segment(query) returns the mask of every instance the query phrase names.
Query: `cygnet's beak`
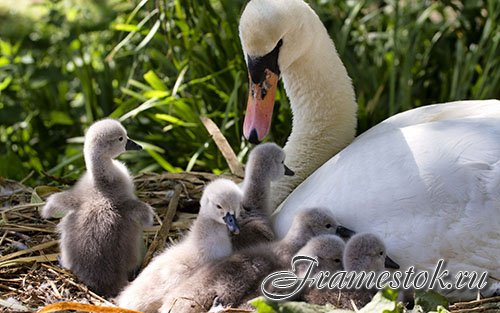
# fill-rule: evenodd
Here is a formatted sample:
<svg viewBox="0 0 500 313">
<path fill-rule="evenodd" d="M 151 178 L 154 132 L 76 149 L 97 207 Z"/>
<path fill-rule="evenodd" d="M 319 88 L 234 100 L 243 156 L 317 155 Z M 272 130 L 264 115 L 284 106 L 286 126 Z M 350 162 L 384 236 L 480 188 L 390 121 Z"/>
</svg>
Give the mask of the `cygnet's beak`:
<svg viewBox="0 0 500 313">
<path fill-rule="evenodd" d="M 336 234 L 341 237 L 346 239 L 351 238 L 354 234 L 355 236 L 356 232 L 346 227 L 339 225 L 336 230 Z"/>
<path fill-rule="evenodd" d="M 294 171 L 293 171 L 285 165 L 284 166 L 285 170 L 284 175 L 289 176 L 294 176 L 295 172 L 294 174 Z"/>
<path fill-rule="evenodd" d="M 228 212 L 223 218 L 223 219 L 229 230 L 231 234 L 238 235 L 240 231 L 240 228 L 237 222 L 235 215 Z"/>
<path fill-rule="evenodd" d="M 125 148 L 127 151 L 130 150 L 142 150 L 142 146 L 141 146 L 133 141 L 129 139 L 128 138 L 126 144 Z"/>
<path fill-rule="evenodd" d="M 391 257 L 386 256 L 385 261 L 385 267 L 388 268 L 395 269 L 399 269 L 400 267 L 397 263 L 390 258 Z"/>
</svg>

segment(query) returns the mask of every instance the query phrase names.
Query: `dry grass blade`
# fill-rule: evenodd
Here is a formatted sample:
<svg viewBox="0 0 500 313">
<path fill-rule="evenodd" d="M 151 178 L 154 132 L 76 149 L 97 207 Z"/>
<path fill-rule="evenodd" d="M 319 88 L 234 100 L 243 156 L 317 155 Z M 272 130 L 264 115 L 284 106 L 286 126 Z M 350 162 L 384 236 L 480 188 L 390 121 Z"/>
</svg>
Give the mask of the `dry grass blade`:
<svg viewBox="0 0 500 313">
<path fill-rule="evenodd" d="M 25 263 L 29 263 L 33 262 L 40 263 L 52 262 L 57 261 L 58 255 L 60 254 L 56 253 L 55 254 L 39 255 L 41 256 L 26 257 L 0 262 L 0 268 L 4 267 L 15 266 Z"/>
<path fill-rule="evenodd" d="M 163 249 L 165 242 L 167 239 L 169 231 L 171 227 L 174 216 L 177 210 L 182 189 L 180 185 L 175 185 L 174 193 L 170 201 L 161 226 L 156 237 L 150 246 L 144 258 L 141 268 L 145 268 L 152 258 L 155 252 Z"/>
<path fill-rule="evenodd" d="M 46 242 L 24 250 L 19 251 L 0 257 L 0 264 L 5 261 L 8 260 L 15 258 L 22 255 L 41 250 L 51 247 L 58 244 L 58 240 L 51 240 L 53 241 Z"/>
<path fill-rule="evenodd" d="M 209 133 L 213 138 L 218 148 L 221 152 L 229 166 L 230 169 L 233 174 L 239 177 L 244 177 L 244 168 L 238 160 L 236 155 L 226 139 L 220 130 L 214 122 L 210 118 L 206 117 L 200 117 L 202 122 Z"/>
<path fill-rule="evenodd" d="M 469 301 L 471 302 L 460 302 L 450 305 L 450 312 L 455 313 L 461 313 L 484 312 L 500 312 L 500 296 L 495 296 L 497 297 L 492 297 L 479 300 Z"/>
</svg>

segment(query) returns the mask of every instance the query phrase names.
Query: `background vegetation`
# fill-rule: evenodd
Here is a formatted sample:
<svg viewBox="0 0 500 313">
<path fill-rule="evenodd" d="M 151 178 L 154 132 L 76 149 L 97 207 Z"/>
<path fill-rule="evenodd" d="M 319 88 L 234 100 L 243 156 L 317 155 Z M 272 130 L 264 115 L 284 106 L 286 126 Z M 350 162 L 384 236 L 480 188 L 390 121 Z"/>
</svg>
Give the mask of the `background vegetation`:
<svg viewBox="0 0 500 313">
<path fill-rule="evenodd" d="M 227 166 L 199 120 L 199 115 L 208 115 L 220 126 L 233 148 L 244 158 L 248 147 L 242 136 L 242 120 L 246 103 L 247 75 L 238 35 L 238 20 L 245 0 L 145 0 L 141 1 L 113 0 L 7 0 L 0 3 L 0 176 L 21 180 L 32 173 L 31 182 L 44 181 L 44 173 L 65 178 L 75 178 L 83 168 L 81 137 L 87 126 L 97 119 L 109 116 L 122 120 L 131 137 L 146 144 L 146 151 L 123 156 L 134 171 L 163 171 L 198 170 L 218 172 L 226 170 Z M 310 0 L 310 4 L 318 13 L 329 31 L 355 85 L 359 106 L 359 133 L 393 114 L 426 104 L 462 99 L 500 98 L 500 2 L 496 0 L 431 1 L 427 0 L 359 0 Z M 290 130 L 290 108 L 282 88 L 278 94 L 270 140 L 283 144 Z"/>
</svg>

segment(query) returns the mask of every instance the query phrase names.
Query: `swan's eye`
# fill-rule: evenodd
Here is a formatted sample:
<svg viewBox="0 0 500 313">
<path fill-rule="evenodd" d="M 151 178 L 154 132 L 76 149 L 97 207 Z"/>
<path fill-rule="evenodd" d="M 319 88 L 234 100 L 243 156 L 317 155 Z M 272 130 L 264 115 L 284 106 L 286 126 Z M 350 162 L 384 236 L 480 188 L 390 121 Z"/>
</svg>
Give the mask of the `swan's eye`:
<svg viewBox="0 0 500 313">
<path fill-rule="evenodd" d="M 338 258 L 333 261 L 336 263 L 340 263 L 341 262 L 340 259 L 338 259 Z"/>
<path fill-rule="evenodd" d="M 216 205 L 217 209 L 222 209 L 222 206 L 218 204 Z"/>
<path fill-rule="evenodd" d="M 333 226 L 330 224 L 326 224 L 325 226 L 326 228 L 330 228 Z"/>
<path fill-rule="evenodd" d="M 385 253 L 382 251 L 378 254 L 381 256 Z"/>
<path fill-rule="evenodd" d="M 123 141 L 123 137 L 119 137 L 119 141 Z"/>
</svg>

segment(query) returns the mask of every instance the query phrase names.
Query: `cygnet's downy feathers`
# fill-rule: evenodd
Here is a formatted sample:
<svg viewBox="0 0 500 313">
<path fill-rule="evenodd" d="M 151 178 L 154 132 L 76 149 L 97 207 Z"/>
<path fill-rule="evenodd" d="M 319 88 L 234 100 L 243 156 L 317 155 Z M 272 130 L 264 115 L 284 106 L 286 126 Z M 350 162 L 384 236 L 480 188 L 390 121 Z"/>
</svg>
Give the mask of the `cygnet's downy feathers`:
<svg viewBox="0 0 500 313">
<path fill-rule="evenodd" d="M 138 199 L 134 193 L 134 185 L 125 165 L 112 159 L 129 149 L 140 150 L 140 146 L 128 139 L 126 131 L 120 123 L 111 119 L 105 119 L 92 124 L 85 136 L 84 154 L 87 171 L 72 189 L 50 196 L 42 211 L 42 216 L 49 217 L 56 212 L 66 212 L 58 226 L 61 237 L 60 247 L 61 253 L 61 264 L 72 271 L 82 282 L 101 295 L 110 296 L 116 295 L 121 288 L 126 285 L 129 276 L 141 262 L 142 232 L 143 226 L 152 224 L 153 211 L 151 207 Z"/>
<path fill-rule="evenodd" d="M 210 183 L 205 189 L 200 202 L 200 211 L 190 230 L 179 243 L 169 247 L 154 259 L 132 283 L 118 296 L 117 301 L 120 307 L 137 310 L 146 313 L 156 313 L 161 306 L 162 298 L 174 288 L 193 275 L 196 270 L 207 262 L 229 256 L 232 252 L 230 233 L 239 234 L 239 227 L 237 221 L 240 212 L 242 193 L 239 187 L 232 181 L 225 179 L 217 179 Z"/>
</svg>

